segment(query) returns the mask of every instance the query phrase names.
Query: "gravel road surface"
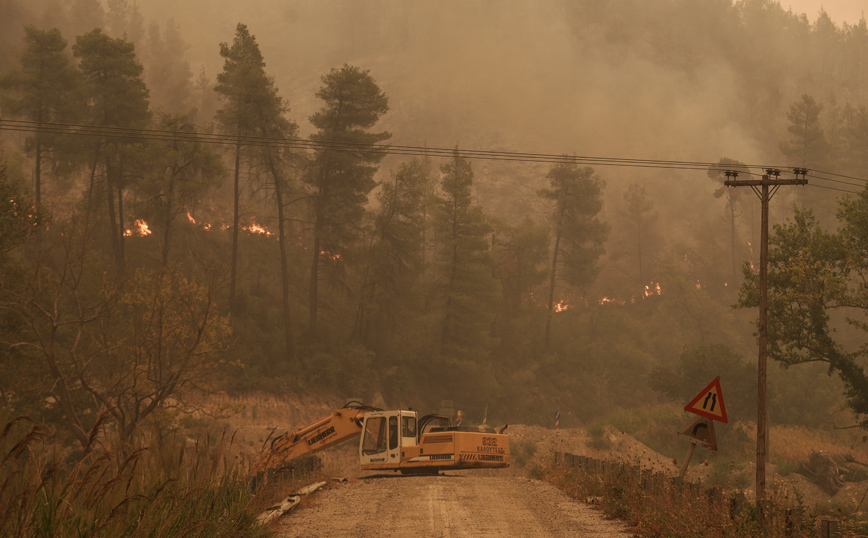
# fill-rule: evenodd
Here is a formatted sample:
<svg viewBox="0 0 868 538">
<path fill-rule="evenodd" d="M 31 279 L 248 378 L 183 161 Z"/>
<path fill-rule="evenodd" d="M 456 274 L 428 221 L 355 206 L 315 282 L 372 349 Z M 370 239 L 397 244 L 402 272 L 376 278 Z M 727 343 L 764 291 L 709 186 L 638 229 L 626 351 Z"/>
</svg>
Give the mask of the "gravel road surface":
<svg viewBox="0 0 868 538">
<path fill-rule="evenodd" d="M 546 482 L 519 477 L 485 477 L 461 475 L 417 476 L 390 475 L 332 484 L 329 488 L 316 493 L 307 507 L 298 509 L 280 519 L 275 528 L 277 537 L 282 538 L 394 538 L 525 537 L 628 538 L 632 536 L 622 523 L 606 519 L 601 512 L 570 498 Z"/>
</svg>

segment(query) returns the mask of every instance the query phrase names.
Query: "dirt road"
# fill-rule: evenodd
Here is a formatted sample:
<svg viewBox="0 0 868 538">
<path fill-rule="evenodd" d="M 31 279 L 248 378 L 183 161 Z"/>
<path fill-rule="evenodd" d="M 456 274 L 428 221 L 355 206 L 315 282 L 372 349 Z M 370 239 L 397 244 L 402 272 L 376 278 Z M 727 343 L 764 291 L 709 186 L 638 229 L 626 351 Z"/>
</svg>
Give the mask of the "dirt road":
<svg viewBox="0 0 868 538">
<path fill-rule="evenodd" d="M 296 510 L 278 521 L 276 535 L 280 538 L 388 538 L 529 537 L 627 538 L 631 536 L 622 523 L 605 519 L 600 512 L 567 496 L 548 483 L 526 478 L 506 477 L 486 477 L 447 474 L 439 476 L 392 476 L 362 479 L 333 485 L 315 495 L 310 506 Z"/>
</svg>

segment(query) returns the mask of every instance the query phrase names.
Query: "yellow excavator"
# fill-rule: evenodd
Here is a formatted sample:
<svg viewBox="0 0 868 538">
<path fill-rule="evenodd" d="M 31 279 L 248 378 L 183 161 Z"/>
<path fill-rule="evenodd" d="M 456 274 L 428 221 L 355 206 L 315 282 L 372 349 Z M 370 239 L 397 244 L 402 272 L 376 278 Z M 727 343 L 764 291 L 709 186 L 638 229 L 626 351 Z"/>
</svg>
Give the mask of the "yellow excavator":
<svg viewBox="0 0 868 538">
<path fill-rule="evenodd" d="M 509 438 L 504 433 L 505 425 L 498 431 L 488 426 L 452 426 L 450 418 L 439 415 L 425 415 L 421 417 L 413 410 L 383 410 L 352 401 L 329 415 L 298 430 L 275 438 L 263 452 L 254 469 L 258 471 L 282 467 L 299 458 L 360 436 L 359 451 L 362 470 L 398 471 L 405 474 L 416 473 L 435 474 L 442 470 L 450 470 L 509 467 L 510 463 Z"/>
</svg>

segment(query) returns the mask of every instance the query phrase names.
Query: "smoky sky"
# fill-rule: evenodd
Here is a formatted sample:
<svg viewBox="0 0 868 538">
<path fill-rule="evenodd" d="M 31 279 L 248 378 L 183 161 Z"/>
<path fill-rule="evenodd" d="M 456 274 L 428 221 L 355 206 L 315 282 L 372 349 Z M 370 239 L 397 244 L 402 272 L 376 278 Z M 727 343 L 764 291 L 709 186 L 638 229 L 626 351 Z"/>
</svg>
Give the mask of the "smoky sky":
<svg viewBox="0 0 868 538">
<path fill-rule="evenodd" d="M 642 51 L 625 51 L 606 46 L 593 30 L 567 18 L 562 2 L 553 0 L 413 1 L 339 2 L 333 1 L 279 2 L 252 0 L 245 2 L 189 0 L 181 4 L 158 0 L 141 5 L 150 20 L 175 18 L 190 46 L 189 57 L 195 73 L 202 65 L 211 76 L 222 68 L 217 43 L 231 40 L 236 22 L 245 22 L 259 41 L 269 71 L 292 109 L 290 114 L 306 134 L 312 130 L 306 119 L 320 106 L 314 96 L 323 73 L 346 62 L 369 70 L 390 98 L 390 111 L 382 123 L 398 143 L 444 147 L 460 146 L 490 149 L 589 155 L 716 161 L 721 155 L 738 155 L 741 160 L 756 160 L 755 144 L 731 117 L 737 94 L 728 65 L 700 64 L 689 78 L 678 69 L 666 68 L 643 57 Z"/>
</svg>

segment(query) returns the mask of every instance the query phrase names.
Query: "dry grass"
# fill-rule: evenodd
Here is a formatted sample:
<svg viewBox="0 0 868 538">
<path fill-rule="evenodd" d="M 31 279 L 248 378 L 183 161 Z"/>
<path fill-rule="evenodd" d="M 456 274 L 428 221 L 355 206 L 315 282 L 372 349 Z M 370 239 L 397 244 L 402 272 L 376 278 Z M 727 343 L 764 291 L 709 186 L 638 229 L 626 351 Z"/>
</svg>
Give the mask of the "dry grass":
<svg viewBox="0 0 868 538">
<path fill-rule="evenodd" d="M 638 472 L 629 465 L 622 466 L 608 465 L 604 471 L 595 466 L 577 467 L 551 462 L 544 467 L 543 478 L 579 500 L 595 504 L 610 517 L 621 519 L 632 525 L 634 534 L 641 537 L 720 538 L 746 538 L 758 536 L 781 538 L 792 536 L 819 536 L 819 519 L 830 514 L 800 505 L 799 499 L 792 499 L 787 488 L 771 488 L 769 492 L 770 503 L 766 505 L 772 516 L 763 533 L 758 519 L 756 507 L 742 497 L 721 488 L 707 489 L 698 485 L 680 483 L 659 473 L 655 476 Z M 840 527 L 845 537 L 863 536 L 868 527 L 862 518 L 841 517 Z"/>
<path fill-rule="evenodd" d="M 266 537 L 270 532 L 256 522 L 257 503 L 248 486 L 246 471 L 238 465 L 231 451 L 232 438 L 224 435 L 217 443 L 191 441 L 178 435 L 144 436 L 131 445 L 125 445 L 112 438 L 110 429 L 99 424 L 91 431 L 87 446 L 76 455 L 61 454 L 46 428 L 25 418 L 19 418 L 8 422 L 0 435 L 0 536 L 23 538 L 48 536 L 77 538 L 85 536 L 128 537 Z"/>
<path fill-rule="evenodd" d="M 828 431 L 812 430 L 799 426 L 776 426 L 771 429 L 770 436 L 770 451 L 777 458 L 790 462 L 807 461 L 813 451 L 821 451 L 833 454 L 850 454 L 859 461 L 868 463 L 868 446 L 851 430 L 842 430 Z"/>
</svg>

